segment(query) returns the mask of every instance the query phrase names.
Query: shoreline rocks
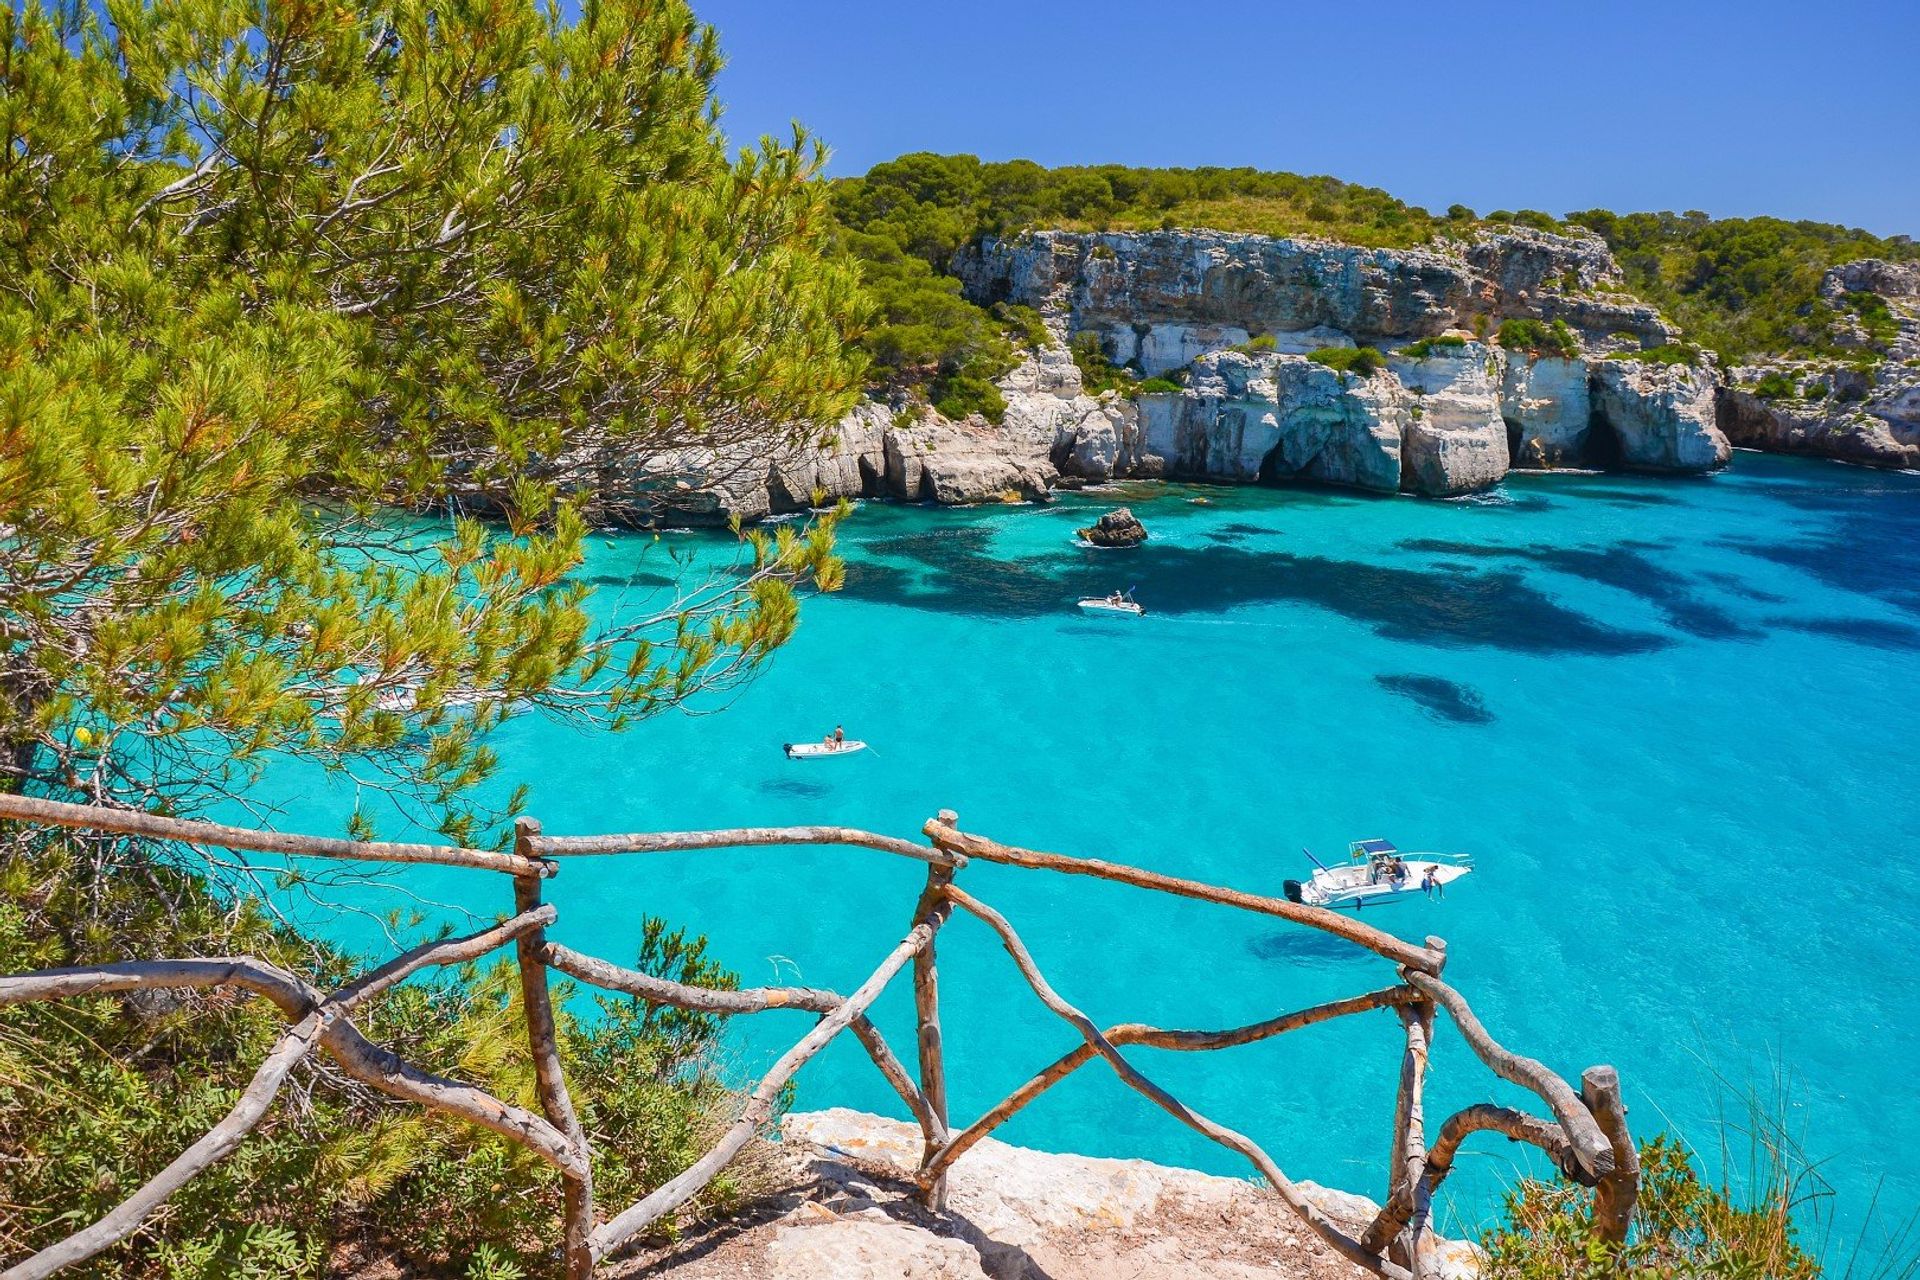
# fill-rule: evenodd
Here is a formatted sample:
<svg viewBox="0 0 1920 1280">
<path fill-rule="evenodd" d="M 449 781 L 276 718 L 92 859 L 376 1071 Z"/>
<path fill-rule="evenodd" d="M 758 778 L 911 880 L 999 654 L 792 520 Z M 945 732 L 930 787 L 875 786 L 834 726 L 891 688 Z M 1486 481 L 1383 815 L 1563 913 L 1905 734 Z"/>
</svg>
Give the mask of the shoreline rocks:
<svg viewBox="0 0 1920 1280">
<path fill-rule="evenodd" d="M 1733 444 L 1884 466 L 1920 467 L 1920 265 L 1867 260 L 1831 270 L 1821 288 L 1835 297 L 1866 290 L 1887 298 L 1901 337 L 1879 361 L 1782 362 L 1723 372 L 1708 355 L 1683 364 L 1638 355 L 1679 335 L 1654 309 L 1621 291 L 1619 270 L 1599 238 L 1516 229 L 1414 249 L 1392 250 L 1198 230 L 1131 233 L 1042 232 L 980 242 L 957 255 L 952 270 L 975 303 L 1015 302 L 1038 309 L 1051 339 L 998 382 L 1007 404 L 1002 422 L 950 421 L 932 410 L 867 401 L 845 416 L 821 445 L 703 455 L 690 449 L 637 466 L 598 468 L 599 484 L 645 520 L 715 524 L 801 510 L 821 499 L 871 497 L 950 504 L 1045 501 L 1054 489 L 1128 479 L 1323 484 L 1447 499 L 1495 485 L 1510 469 L 1607 468 L 1699 475 L 1727 465 Z M 1145 377 L 1173 376 L 1147 392 L 1088 394 L 1067 343 L 1091 332 L 1109 360 Z M 1528 322 L 1546 350 L 1507 350 L 1486 338 L 1507 319 Z M 1376 346 L 1387 367 L 1360 373 L 1326 350 Z M 1762 398 L 1758 383 L 1769 374 L 1789 375 L 1806 396 Z"/>
<path fill-rule="evenodd" d="M 1138 546 L 1150 537 L 1146 529 L 1126 506 L 1103 513 L 1092 525 L 1076 530 L 1080 538 L 1096 547 L 1109 548 L 1122 548 Z"/>
</svg>

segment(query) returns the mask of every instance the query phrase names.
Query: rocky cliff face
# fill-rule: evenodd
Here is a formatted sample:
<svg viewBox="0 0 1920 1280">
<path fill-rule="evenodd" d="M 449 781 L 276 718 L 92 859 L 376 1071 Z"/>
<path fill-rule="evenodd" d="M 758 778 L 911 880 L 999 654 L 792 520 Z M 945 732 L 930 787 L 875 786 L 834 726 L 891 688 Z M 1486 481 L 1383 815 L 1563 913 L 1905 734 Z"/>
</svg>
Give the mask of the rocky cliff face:
<svg viewBox="0 0 1920 1280">
<path fill-rule="evenodd" d="M 1718 390 L 1719 423 L 1735 445 L 1777 452 L 1811 454 L 1869 466 L 1920 468 L 1920 262 L 1893 263 L 1868 258 L 1836 267 L 1824 274 L 1821 291 L 1830 301 L 1849 293 L 1871 293 L 1884 300 L 1898 331 L 1882 357 L 1864 331 L 1852 335 L 1859 353 L 1850 361 L 1775 361 L 1731 370 L 1729 383 Z"/>
<path fill-rule="evenodd" d="M 825 445 L 763 457 L 677 458 L 627 482 L 636 494 L 668 497 L 678 519 L 755 519 L 829 499 L 866 496 L 949 503 L 1042 499 L 1055 484 L 1130 478 L 1183 478 L 1247 483 L 1301 481 L 1447 498 L 1495 484 L 1511 468 L 1617 466 L 1657 472 L 1706 472 L 1727 464 L 1732 444 L 1888 466 L 1920 466 L 1920 264 L 1852 263 L 1828 273 L 1827 291 L 1879 293 L 1899 320 L 1902 335 L 1886 359 L 1722 371 L 1706 356 L 1688 364 L 1634 358 L 1679 336 L 1656 310 L 1620 291 L 1620 275 L 1602 240 L 1519 229 L 1421 249 L 1385 250 L 1217 232 L 1043 233 L 983 242 L 961 253 L 952 269 L 975 302 L 1016 301 L 1040 311 L 1053 340 L 1000 382 L 1009 407 L 1000 425 L 866 403 L 849 415 Z M 1110 360 L 1145 377 L 1174 377 L 1179 391 L 1089 396 L 1066 346 L 1091 334 Z M 1507 319 L 1561 325 L 1572 352 L 1508 350 L 1486 339 Z M 1361 345 L 1385 351 L 1385 369 L 1347 373 L 1310 358 L 1318 350 Z M 1783 369 L 1808 398 L 1760 397 L 1758 380 Z"/>
</svg>

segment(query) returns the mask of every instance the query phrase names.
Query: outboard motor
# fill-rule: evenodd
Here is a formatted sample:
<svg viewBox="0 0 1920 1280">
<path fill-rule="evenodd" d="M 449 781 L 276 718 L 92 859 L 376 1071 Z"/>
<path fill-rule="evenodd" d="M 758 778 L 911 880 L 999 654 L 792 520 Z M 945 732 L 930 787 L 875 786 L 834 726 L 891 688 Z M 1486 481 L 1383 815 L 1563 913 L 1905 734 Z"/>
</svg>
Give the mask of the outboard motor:
<svg viewBox="0 0 1920 1280">
<path fill-rule="evenodd" d="M 1303 902 L 1302 895 L 1302 882 L 1291 879 L 1283 881 L 1283 894 L 1289 902 L 1299 904 Z"/>
</svg>

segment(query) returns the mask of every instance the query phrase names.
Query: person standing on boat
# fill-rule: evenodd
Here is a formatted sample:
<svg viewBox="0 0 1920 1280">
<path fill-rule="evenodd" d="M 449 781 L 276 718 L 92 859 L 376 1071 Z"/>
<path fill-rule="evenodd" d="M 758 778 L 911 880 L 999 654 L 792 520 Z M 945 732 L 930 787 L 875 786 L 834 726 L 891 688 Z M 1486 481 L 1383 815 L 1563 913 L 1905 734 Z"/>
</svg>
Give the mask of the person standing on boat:
<svg viewBox="0 0 1920 1280">
<path fill-rule="evenodd" d="M 828 739 L 828 743 L 836 750 L 841 749 L 845 743 L 845 735 L 843 726 L 838 725 Z"/>
<path fill-rule="evenodd" d="M 1444 897 L 1444 887 L 1439 880 L 1436 866 L 1429 866 L 1423 877 L 1422 888 L 1428 898 Z"/>
</svg>

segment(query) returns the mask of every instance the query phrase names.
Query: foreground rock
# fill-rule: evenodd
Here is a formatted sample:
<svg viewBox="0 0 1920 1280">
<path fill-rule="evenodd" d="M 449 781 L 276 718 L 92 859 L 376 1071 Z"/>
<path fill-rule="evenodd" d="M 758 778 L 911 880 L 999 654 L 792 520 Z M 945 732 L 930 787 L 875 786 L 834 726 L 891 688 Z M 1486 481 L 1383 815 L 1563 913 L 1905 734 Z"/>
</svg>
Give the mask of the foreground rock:
<svg viewBox="0 0 1920 1280">
<path fill-rule="evenodd" d="M 1119 548 L 1136 546 L 1148 540 L 1148 532 L 1128 508 L 1122 507 L 1103 514 L 1090 526 L 1077 530 L 1078 537 L 1098 547 Z"/>
<path fill-rule="evenodd" d="M 615 1270 L 621 1277 L 660 1276 L 680 1280 L 752 1277 L 756 1280 L 1048 1280 L 1344 1280 L 1366 1274 L 1327 1250 L 1276 1197 L 1249 1182 L 1134 1161 L 1047 1154 L 985 1140 L 954 1165 L 947 1212 L 935 1216 L 913 1201 L 908 1175 L 918 1162 L 921 1136 L 912 1126 L 843 1109 L 791 1115 L 784 1121 L 785 1187 L 757 1220 L 713 1224 Z M 1371 1201 L 1305 1183 L 1302 1190 L 1329 1216 L 1357 1231 L 1376 1210 Z M 1444 1278 L 1475 1275 L 1476 1254 L 1469 1245 L 1443 1244 Z"/>
</svg>

